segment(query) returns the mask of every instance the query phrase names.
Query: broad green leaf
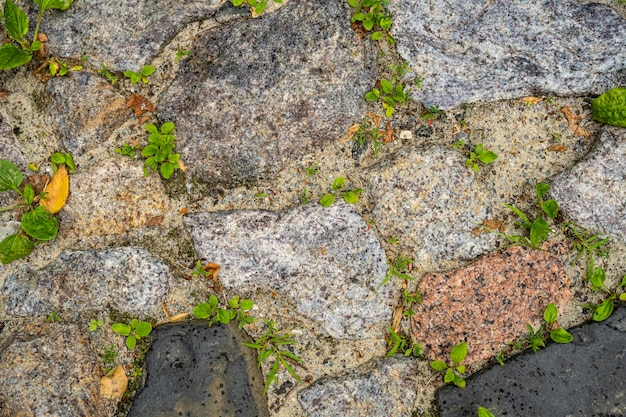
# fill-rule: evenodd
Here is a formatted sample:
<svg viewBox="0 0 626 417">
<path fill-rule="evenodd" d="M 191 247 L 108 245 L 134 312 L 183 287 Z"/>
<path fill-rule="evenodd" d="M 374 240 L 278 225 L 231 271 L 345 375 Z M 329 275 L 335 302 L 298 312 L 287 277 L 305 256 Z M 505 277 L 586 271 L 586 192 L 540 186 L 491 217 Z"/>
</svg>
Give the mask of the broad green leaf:
<svg viewBox="0 0 626 417">
<path fill-rule="evenodd" d="M 573 336 L 563 328 L 558 328 L 551 331 L 550 336 L 553 341 L 557 343 L 569 343 L 573 341 Z"/>
<path fill-rule="evenodd" d="M 133 335 L 129 335 L 126 339 L 126 345 L 129 350 L 133 350 L 135 347 L 137 342 L 137 338 Z"/>
<path fill-rule="evenodd" d="M 152 327 L 150 323 L 145 321 L 141 321 L 136 324 L 135 329 L 136 334 L 140 337 L 144 337 L 148 336 L 151 332 L 152 331 Z"/>
<path fill-rule="evenodd" d="M 175 165 L 171 163 L 167 162 L 166 162 L 161 165 L 160 170 L 161 174 L 164 179 L 169 179 L 173 174 L 175 170 Z"/>
<path fill-rule="evenodd" d="M 131 327 L 129 325 L 122 323 L 115 323 L 111 325 L 111 329 L 117 334 L 124 336 L 126 336 L 130 335 L 131 331 Z"/>
<path fill-rule="evenodd" d="M 535 186 L 536 193 L 537 197 L 541 200 L 544 195 L 551 189 L 550 185 L 545 183 L 537 183 Z"/>
<path fill-rule="evenodd" d="M 466 366 L 462 365 L 460 365 L 455 368 L 459 373 L 464 374 L 466 371 Z"/>
<path fill-rule="evenodd" d="M 357 14 L 356 12 L 352 19 L 352 22 L 359 21 L 363 21 L 365 18 L 365 14 L 358 12 Z"/>
<path fill-rule="evenodd" d="M 66 153 L 65 156 L 65 165 L 66 163 L 68 169 L 68 173 L 70 174 L 74 173 L 75 169 L 75 165 L 72 154 L 70 153 Z"/>
<path fill-rule="evenodd" d="M 360 7 L 359 2 L 358 0 L 348 0 L 349 5 L 353 8 L 357 8 L 358 9 Z"/>
<path fill-rule="evenodd" d="M 29 20 L 24 11 L 17 6 L 12 0 L 6 0 L 4 6 L 5 28 L 6 26 L 7 33 L 10 38 L 21 42 L 28 31 Z"/>
<path fill-rule="evenodd" d="M 17 166 L 13 163 L 9 161 L 5 160 L 0 160 L 0 191 L 17 190 L 21 184 L 23 179 L 23 175 Z"/>
<path fill-rule="evenodd" d="M 623 276 L 625 277 L 623 277 L 619 286 L 622 287 L 626 287 L 626 275 Z"/>
<path fill-rule="evenodd" d="M 243 0 L 232 0 L 232 4 L 236 7 L 238 7 L 242 5 L 243 4 Z"/>
<path fill-rule="evenodd" d="M 174 123 L 170 122 L 165 122 L 161 127 L 161 133 L 165 135 L 169 134 L 173 131 L 175 127 Z"/>
<path fill-rule="evenodd" d="M 202 319 L 206 319 L 210 317 L 211 315 L 211 309 L 208 303 L 201 303 L 194 308 L 193 313 L 196 318 Z"/>
<path fill-rule="evenodd" d="M 459 376 L 455 374 L 454 377 L 454 384 L 458 387 L 462 389 L 464 389 L 466 386 L 466 381 L 462 378 Z"/>
<path fill-rule="evenodd" d="M 241 302 L 240 309 L 243 311 L 248 311 L 252 309 L 254 305 L 254 303 L 252 300 L 248 299 L 242 299 Z"/>
<path fill-rule="evenodd" d="M 365 99 L 368 101 L 377 101 L 380 95 L 380 91 L 378 89 L 374 88 L 374 89 L 370 91 L 365 95 Z"/>
<path fill-rule="evenodd" d="M 545 308 L 543 316 L 545 321 L 549 324 L 555 322 L 558 316 L 558 311 L 556 306 L 554 303 L 550 303 Z"/>
<path fill-rule="evenodd" d="M 550 228 L 546 221 L 542 217 L 538 217 L 532 224 L 530 231 L 530 242 L 533 247 L 537 247 L 541 245 L 548 237 L 550 232 Z"/>
<path fill-rule="evenodd" d="M 153 74 L 155 70 L 155 67 L 150 65 L 144 65 L 141 70 L 141 74 L 144 76 L 149 76 Z"/>
<path fill-rule="evenodd" d="M 158 134 L 159 132 L 156 126 L 152 124 L 146 124 L 145 127 L 146 131 L 153 134 Z"/>
<path fill-rule="evenodd" d="M 558 212 L 558 203 L 554 200 L 552 199 L 541 202 L 541 205 L 540 203 L 542 209 L 548 218 L 554 218 L 557 216 Z"/>
<path fill-rule="evenodd" d="M 435 360 L 430 362 L 430 367 L 437 371 L 442 371 L 447 369 L 448 368 L 445 362 L 440 360 Z"/>
<path fill-rule="evenodd" d="M 12 44 L 4 44 L 0 49 L 0 70 L 9 69 L 15 68 L 30 62 L 32 57 L 30 52 L 23 50 Z"/>
<path fill-rule="evenodd" d="M 40 206 L 35 209 L 27 212 L 23 216 L 21 222 L 23 230 L 29 235 L 34 238 L 43 241 L 53 240 L 56 236 L 58 231 L 58 220 L 42 206 Z"/>
<path fill-rule="evenodd" d="M 494 162 L 497 158 L 498 156 L 494 152 L 488 151 L 482 151 L 477 154 L 477 157 L 480 162 L 487 164 Z"/>
<path fill-rule="evenodd" d="M 455 376 L 456 376 L 454 372 L 451 368 L 448 368 L 446 372 L 444 377 L 444 381 L 445 383 L 449 383 L 455 380 Z"/>
<path fill-rule="evenodd" d="M 493 413 L 492 413 L 487 409 L 482 407 L 478 407 L 478 417 L 495 417 Z"/>
<path fill-rule="evenodd" d="M 363 190 L 359 188 L 359 189 L 348 191 L 344 193 L 343 194 L 343 198 L 346 203 L 350 204 L 354 204 L 358 203 L 360 194 Z"/>
<path fill-rule="evenodd" d="M 393 86 L 389 81 L 385 79 L 381 79 L 380 82 L 382 90 L 387 94 L 391 94 L 393 91 Z"/>
<path fill-rule="evenodd" d="M 332 205 L 334 201 L 335 197 L 331 194 L 330 193 L 326 193 L 320 200 L 320 204 L 324 207 L 328 207 Z"/>
<path fill-rule="evenodd" d="M 592 317 L 594 321 L 601 321 L 605 320 L 610 317 L 613 311 L 614 307 L 614 303 L 612 299 L 608 298 L 595 308 Z"/>
<path fill-rule="evenodd" d="M 614 88 L 607 91 L 596 99 L 592 101 L 592 115 L 595 120 L 599 122 L 621 127 L 626 127 L 626 88 Z"/>
<path fill-rule="evenodd" d="M 226 325 L 230 322 L 231 318 L 232 318 L 229 310 L 224 309 L 220 309 L 218 312 L 217 316 L 217 320 L 221 323 Z"/>
<path fill-rule="evenodd" d="M 212 294 L 209 299 L 209 303 L 208 303 L 210 307 L 215 308 L 217 307 L 219 302 L 217 296 L 213 294 Z"/>
<path fill-rule="evenodd" d="M 158 150 L 160 149 L 155 145 L 148 145 L 142 149 L 141 154 L 142 156 L 147 157 L 155 155 Z"/>
<path fill-rule="evenodd" d="M 30 47 L 30 51 L 33 52 L 39 51 L 41 50 L 43 46 L 41 42 L 39 41 L 33 41 Z M 65 75 L 67 72 L 67 67 L 66 69 L 65 67 L 61 69 L 60 75 Z"/>
<path fill-rule="evenodd" d="M 626 293 L 621 293 L 619 297 L 620 301 L 626 301 Z"/>
<path fill-rule="evenodd" d="M 238 308 L 239 304 L 239 296 L 236 295 L 228 301 L 229 306 L 234 309 Z"/>
<path fill-rule="evenodd" d="M 466 342 L 463 342 L 451 348 L 450 357 L 454 364 L 458 364 L 462 362 L 465 358 L 467 355 L 468 348 Z"/>
<path fill-rule="evenodd" d="M 378 40 L 382 39 L 382 32 L 378 31 L 372 33 L 371 38 L 373 40 Z"/>
<path fill-rule="evenodd" d="M 8 236 L 0 242 L 0 260 L 3 264 L 7 264 L 15 260 L 26 256 L 30 254 L 34 247 L 34 242 L 33 242 L 25 236 L 20 233 Z"/>
<path fill-rule="evenodd" d="M 343 187 L 344 189 L 345 182 L 345 178 L 343 177 L 338 177 L 333 181 L 332 188 L 334 190 L 341 190 Z"/>
<path fill-rule="evenodd" d="M 600 290 L 604 287 L 604 283 L 606 276 L 605 272 L 602 267 L 598 267 L 593 270 L 590 281 L 592 285 L 594 290 Z"/>
<path fill-rule="evenodd" d="M 70 7 L 74 0 L 34 0 L 35 3 L 43 10 L 57 9 L 62 10 L 66 10 Z"/>
<path fill-rule="evenodd" d="M 372 30 L 373 26 L 374 26 L 374 22 L 369 13 L 364 21 L 363 19 L 363 27 L 368 31 Z"/>
<path fill-rule="evenodd" d="M 381 18 L 379 22 L 379 24 L 382 29 L 389 30 L 392 24 L 392 22 L 391 18 Z"/>
<path fill-rule="evenodd" d="M 51 155 L 51 162 L 52 162 L 56 164 L 61 164 L 65 163 L 65 155 L 62 153 L 56 152 Z"/>
</svg>

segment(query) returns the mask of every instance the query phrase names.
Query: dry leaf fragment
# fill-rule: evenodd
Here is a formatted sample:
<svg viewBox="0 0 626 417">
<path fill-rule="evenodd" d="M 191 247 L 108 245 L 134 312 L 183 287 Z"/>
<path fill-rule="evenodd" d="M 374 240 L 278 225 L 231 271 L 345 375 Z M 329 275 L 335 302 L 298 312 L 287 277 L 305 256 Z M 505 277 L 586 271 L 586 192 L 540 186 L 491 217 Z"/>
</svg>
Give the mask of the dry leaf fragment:
<svg viewBox="0 0 626 417">
<path fill-rule="evenodd" d="M 126 102 L 126 106 L 134 110 L 135 117 L 143 116 L 142 115 L 147 112 L 151 112 L 155 111 L 155 105 L 146 98 L 137 94 L 132 94 Z"/>
<path fill-rule="evenodd" d="M 556 144 L 549 147 L 548 148 L 549 151 L 558 152 L 566 152 L 568 148 L 565 145 L 561 144 Z"/>
<path fill-rule="evenodd" d="M 184 215 L 188 212 L 188 208 L 186 207 L 185 207 L 179 210 L 180 215 L 181 214 Z"/>
<path fill-rule="evenodd" d="M 163 221 L 164 217 L 163 215 L 156 215 L 158 216 L 153 216 L 148 218 L 144 224 L 144 226 L 149 227 L 155 227 L 161 225 L 162 221 Z"/>
<path fill-rule="evenodd" d="M 523 102 L 528 106 L 531 106 L 536 104 L 543 100 L 539 97 L 528 96 L 530 97 L 526 97 L 522 98 Z"/>
<path fill-rule="evenodd" d="M 44 189 L 44 195 L 40 201 L 40 205 L 52 214 L 57 213 L 65 205 L 69 192 L 69 179 L 67 170 L 65 165 L 61 165 L 52 179 Z"/>
<path fill-rule="evenodd" d="M 121 397 L 126 390 L 128 385 L 128 379 L 121 364 L 114 368 L 108 374 L 101 378 L 100 383 L 100 397 L 107 399 L 115 399 Z"/>
<path fill-rule="evenodd" d="M 581 120 L 582 120 L 582 116 L 576 115 L 572 112 L 569 106 L 564 106 L 561 110 L 568 122 L 569 129 L 573 132 L 574 136 L 589 137 L 590 133 L 579 125 Z"/>
<path fill-rule="evenodd" d="M 347 142 L 351 140 L 356 132 L 357 132 L 360 126 L 360 124 L 353 124 L 348 130 L 348 131 L 341 141 L 342 142 Z"/>
<path fill-rule="evenodd" d="M 392 128 L 390 122 L 387 122 L 386 125 L 386 129 L 384 134 L 383 141 L 385 144 L 389 143 L 393 141 L 393 133 L 394 133 Z"/>
</svg>

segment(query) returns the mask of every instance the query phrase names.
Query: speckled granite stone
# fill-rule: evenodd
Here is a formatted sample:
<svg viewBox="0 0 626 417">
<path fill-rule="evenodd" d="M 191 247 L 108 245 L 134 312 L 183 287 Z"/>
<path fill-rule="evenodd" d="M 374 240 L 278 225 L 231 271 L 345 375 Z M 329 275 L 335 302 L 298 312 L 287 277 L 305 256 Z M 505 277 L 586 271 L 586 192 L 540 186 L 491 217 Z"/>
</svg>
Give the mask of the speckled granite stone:
<svg viewBox="0 0 626 417">
<path fill-rule="evenodd" d="M 393 358 L 385 358 L 344 375 L 336 377 L 324 377 L 302 390 L 299 394 L 298 398 L 301 405 L 309 417 L 349 417 L 380 416 L 411 417 L 417 389 L 413 376 L 417 373 L 414 359 L 399 357 Z"/>
<path fill-rule="evenodd" d="M 157 103 L 158 118 L 175 122 L 177 130 L 177 146 L 187 166 L 215 191 L 253 182 L 276 174 L 289 161 L 320 148 L 342 137 L 350 126 L 365 115 L 367 102 L 362 98 L 375 81 L 375 55 L 370 42 L 359 42 L 350 25 L 350 8 L 346 2 L 335 1 L 318 4 L 304 0 L 292 0 L 277 11 L 263 16 L 209 29 L 196 38 L 191 56 L 182 62 L 175 80 Z"/>
<path fill-rule="evenodd" d="M 451 348 L 462 341 L 467 341 L 468 353 L 465 364 L 469 365 L 490 358 L 502 348 L 501 344 L 515 340 L 527 332 L 526 323 L 538 326 L 547 303 L 555 303 L 559 308 L 565 305 L 573 298 L 569 288 L 570 280 L 559 257 L 548 252 L 517 247 L 511 247 L 505 250 L 488 254 L 467 267 L 454 271 L 427 274 L 417 286 L 422 294 L 422 303 L 414 305 L 415 314 L 411 322 L 413 338 L 424 345 L 427 356 L 432 359 L 447 359 Z"/>
<path fill-rule="evenodd" d="M 570 170 L 553 178 L 551 193 L 559 204 L 560 209 L 582 226 L 594 231 L 601 231 L 626 243 L 626 129 L 615 127 L 605 126 L 598 139 L 595 146 L 583 160 L 579 162 Z"/>
<path fill-rule="evenodd" d="M 325 208 L 318 204 L 311 204 L 279 212 L 259 211 L 238 211 L 192 214 L 185 217 L 185 224 L 193 239 L 196 250 L 201 257 L 221 265 L 219 279 L 224 286 L 239 291 L 259 288 L 284 291 L 295 303 L 300 313 L 317 323 L 319 332 L 338 338 L 354 339 L 380 336 L 391 315 L 394 291 L 389 285 L 376 291 L 376 287 L 384 280 L 387 270 L 385 253 L 375 235 L 353 208 L 342 202 L 336 202 L 332 207 Z"/>
<path fill-rule="evenodd" d="M 427 106 L 436 105 L 443 109 L 457 107 L 462 103 L 508 99 L 529 95 L 552 94 L 563 96 L 582 95 L 598 95 L 608 88 L 626 84 L 626 21 L 607 5 L 591 2 L 540 0 L 431 0 L 400 0 L 391 2 L 389 8 L 393 15 L 392 32 L 397 41 L 398 52 L 423 78 L 423 89 L 413 89 L 412 96 Z"/>
<path fill-rule="evenodd" d="M 55 312 L 67 318 L 79 316 L 83 312 L 99 312 L 112 308 L 138 316 L 153 315 L 159 308 L 162 300 L 169 288 L 171 276 L 166 265 L 142 248 L 124 247 L 106 250 L 82 251 L 65 251 L 54 261 L 40 270 L 32 270 L 28 267 L 8 276 L 1 290 L 1 294 L 5 296 L 5 306 L 7 314 L 14 316 L 30 316 L 44 315 Z"/>
<path fill-rule="evenodd" d="M 92 351 L 88 342 L 87 327 L 70 324 L 56 323 L 48 325 L 27 325 L 4 346 L 0 346 L 0 417 L 85 417 L 109 417 L 115 412 L 115 403 L 105 401 L 99 398 L 99 359 Z"/>
<path fill-rule="evenodd" d="M 497 237 L 493 234 L 476 235 L 472 232 L 488 215 L 490 210 L 486 192 L 476 179 L 476 175 L 465 166 L 465 159 L 461 153 L 454 150 L 436 147 L 426 148 L 414 146 L 402 150 L 372 168 L 368 195 L 373 204 L 372 213 L 379 231 L 386 240 L 392 237 L 400 238 L 399 244 L 417 262 L 453 259 L 473 259 L 493 247 Z"/>
</svg>

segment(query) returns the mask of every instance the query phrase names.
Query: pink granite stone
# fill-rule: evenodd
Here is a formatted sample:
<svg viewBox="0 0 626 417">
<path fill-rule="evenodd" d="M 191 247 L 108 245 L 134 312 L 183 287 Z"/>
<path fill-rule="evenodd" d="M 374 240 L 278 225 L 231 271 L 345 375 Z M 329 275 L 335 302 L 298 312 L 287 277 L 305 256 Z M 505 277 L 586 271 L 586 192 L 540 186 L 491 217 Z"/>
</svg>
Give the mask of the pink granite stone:
<svg viewBox="0 0 626 417">
<path fill-rule="evenodd" d="M 511 247 L 505 250 L 488 254 L 463 269 L 429 274 L 424 277 L 418 287 L 423 297 L 422 303 L 414 307 L 416 313 L 411 322 L 413 337 L 425 347 L 425 352 L 430 359 L 447 359 L 453 346 L 465 340 L 468 345 L 468 354 L 464 364 L 471 365 L 490 358 L 502 348 L 502 344 L 518 339 L 527 332 L 526 324 L 531 323 L 537 328 L 547 304 L 554 302 L 560 309 L 572 300 L 570 282 L 561 259 L 554 254 L 559 248 L 550 248 L 552 253 L 519 247 Z"/>
</svg>

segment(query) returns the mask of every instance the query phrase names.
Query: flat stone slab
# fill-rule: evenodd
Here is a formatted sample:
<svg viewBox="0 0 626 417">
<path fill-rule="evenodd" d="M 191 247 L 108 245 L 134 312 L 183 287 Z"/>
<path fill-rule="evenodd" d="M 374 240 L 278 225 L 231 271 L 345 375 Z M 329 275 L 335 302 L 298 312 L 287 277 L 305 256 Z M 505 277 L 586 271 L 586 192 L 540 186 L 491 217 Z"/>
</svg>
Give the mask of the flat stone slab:
<svg viewBox="0 0 626 417">
<path fill-rule="evenodd" d="M 215 191 L 252 183 L 275 174 L 283 168 L 287 162 L 318 149 L 344 136 L 350 126 L 360 121 L 366 111 L 367 104 L 363 97 L 375 81 L 375 55 L 369 42 L 360 42 L 350 26 L 348 3 L 336 1 L 317 4 L 304 0 L 292 0 L 278 10 L 255 19 L 249 19 L 213 28 L 198 35 L 194 43 L 191 56 L 183 61 L 173 83 L 156 104 L 159 120 L 176 122 L 177 146 L 186 165 Z"/>
<path fill-rule="evenodd" d="M 151 346 L 146 356 L 146 382 L 134 401 L 128 417 L 212 416 L 229 417 L 269 417 L 267 401 L 263 393 L 264 379 L 258 366 L 256 352 L 242 345 L 245 342 L 252 342 L 233 323 L 228 326 L 216 325 L 209 328 L 205 322 L 193 322 L 186 324 L 167 324 L 156 327 L 151 336 Z"/>
<path fill-rule="evenodd" d="M 559 308 L 571 301 L 570 281 L 562 261 L 551 253 L 559 248 L 549 248 L 550 252 L 516 247 L 511 247 L 505 250 L 488 254 L 463 269 L 427 274 L 417 286 L 422 295 L 422 303 L 413 305 L 415 313 L 411 321 L 413 338 L 424 346 L 426 355 L 431 359 L 447 360 L 452 347 L 463 341 L 468 343 L 468 353 L 464 365 L 470 365 L 490 358 L 500 350 L 502 344 L 517 339 L 526 332 L 526 323 L 539 324 L 545 308 L 549 303 L 555 303 Z"/>
<path fill-rule="evenodd" d="M 626 309 L 622 307 L 615 310 L 610 318 L 600 323 L 587 323 L 569 330 L 574 338 L 573 343 L 561 345 L 548 341 L 547 347 L 535 353 L 529 351 L 507 360 L 504 367 L 497 365 L 469 378 L 464 391 L 452 386 L 445 386 L 438 390 L 438 403 L 441 417 L 463 417 L 476 415 L 478 406 L 487 408 L 496 416 L 567 416 L 578 417 L 601 416 L 623 416 L 626 412 L 626 386 L 624 357 L 626 342 Z"/>
<path fill-rule="evenodd" d="M 599 95 L 606 89 L 626 83 L 624 72 L 626 65 L 626 22 L 611 6 L 590 2 L 538 0 L 432 0 L 401 0 L 391 2 L 389 8 L 393 15 L 392 32 L 397 41 L 398 52 L 423 78 L 423 89 L 413 89 L 412 96 L 427 106 L 438 106 L 443 109 L 454 108 L 463 103 L 508 99 L 530 95 L 553 94 L 561 96 L 584 95 Z"/>
<path fill-rule="evenodd" d="M 377 286 L 384 280 L 387 272 L 386 255 L 377 237 L 353 208 L 342 202 L 336 202 L 333 206 L 325 208 L 318 204 L 311 204 L 279 212 L 259 211 L 234 211 L 185 215 L 184 222 L 193 239 L 196 250 L 200 257 L 221 265 L 218 278 L 225 287 L 239 292 L 258 289 L 269 289 L 283 291 L 292 299 L 299 313 L 319 324 L 318 330 L 335 338 L 355 339 L 380 336 L 391 315 L 391 305 L 394 301 L 394 290 L 388 285 L 376 290 Z"/>
<path fill-rule="evenodd" d="M 596 142 L 595 146 L 584 159 L 577 163 L 572 169 L 557 176 L 551 180 L 552 186 L 550 193 L 558 201 L 560 209 L 579 224 L 595 232 L 601 231 L 626 243 L 626 129 L 617 127 L 605 126 Z"/>
</svg>

